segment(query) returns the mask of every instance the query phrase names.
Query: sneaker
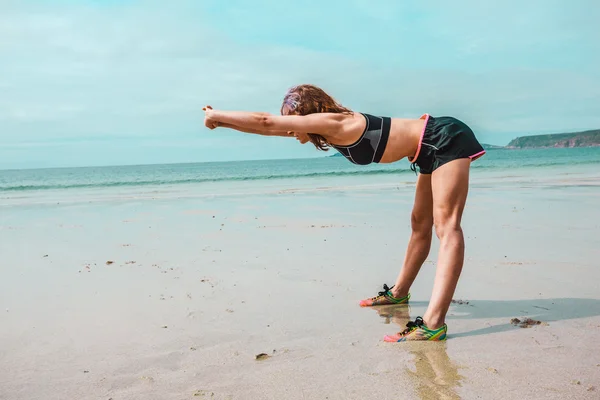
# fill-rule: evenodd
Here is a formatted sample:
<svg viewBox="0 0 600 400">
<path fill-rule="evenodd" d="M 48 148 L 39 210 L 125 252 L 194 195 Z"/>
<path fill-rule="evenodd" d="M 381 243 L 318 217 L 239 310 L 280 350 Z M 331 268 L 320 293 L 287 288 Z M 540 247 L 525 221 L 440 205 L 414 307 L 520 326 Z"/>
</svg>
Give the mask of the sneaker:
<svg viewBox="0 0 600 400">
<path fill-rule="evenodd" d="M 377 296 L 368 299 L 360 300 L 360 306 L 363 307 L 384 305 L 399 304 L 403 304 L 408 303 L 410 296 L 410 292 L 407 296 L 400 298 L 396 298 L 392 295 L 391 290 L 385 283 L 383 286 L 384 290 L 379 292 Z"/>
<path fill-rule="evenodd" d="M 445 324 L 441 327 L 435 330 L 427 328 L 421 317 L 417 317 L 414 322 L 410 320 L 407 324 L 405 330 L 394 335 L 386 335 L 383 341 L 390 342 L 419 341 L 417 340 L 426 341 L 442 341 L 446 340 L 447 329 L 447 325 Z"/>
</svg>

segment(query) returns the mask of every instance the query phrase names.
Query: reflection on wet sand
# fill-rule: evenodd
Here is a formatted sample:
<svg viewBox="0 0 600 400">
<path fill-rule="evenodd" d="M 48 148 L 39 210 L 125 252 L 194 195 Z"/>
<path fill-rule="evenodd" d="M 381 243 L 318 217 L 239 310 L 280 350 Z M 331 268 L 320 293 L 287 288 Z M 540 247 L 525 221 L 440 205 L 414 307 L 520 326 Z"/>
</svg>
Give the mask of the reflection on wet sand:
<svg viewBox="0 0 600 400">
<path fill-rule="evenodd" d="M 415 357 L 415 372 L 407 368 L 408 375 L 412 377 L 415 385 L 416 391 L 420 399 L 461 399 L 456 391 L 456 387 L 460 387 L 463 378 L 458 372 L 458 368 L 452 363 L 447 354 L 446 349 L 446 343 L 442 342 L 414 342 L 408 344 L 412 347 L 410 351 Z"/>
<path fill-rule="evenodd" d="M 406 368 L 407 375 L 411 378 L 414 383 L 415 390 L 420 399 L 424 400 L 435 399 L 461 399 L 455 389 L 461 386 L 462 377 L 458 372 L 458 368 L 452 363 L 447 354 L 445 342 L 404 342 L 397 345 L 409 351 L 415 358 L 414 370 Z M 385 319 L 384 323 L 388 324 L 393 323 L 398 325 L 402 331 L 410 319 L 410 307 L 406 304 L 374 307 L 380 317 Z"/>
</svg>

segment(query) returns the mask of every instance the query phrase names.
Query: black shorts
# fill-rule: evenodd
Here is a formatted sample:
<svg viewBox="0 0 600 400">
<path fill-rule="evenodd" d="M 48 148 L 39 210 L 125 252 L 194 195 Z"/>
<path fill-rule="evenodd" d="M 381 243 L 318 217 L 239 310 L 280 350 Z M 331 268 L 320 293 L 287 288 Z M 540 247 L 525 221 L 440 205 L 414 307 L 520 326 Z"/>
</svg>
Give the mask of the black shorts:
<svg viewBox="0 0 600 400">
<path fill-rule="evenodd" d="M 441 166 L 455 159 L 468 158 L 473 161 L 485 154 L 485 151 L 476 138 L 472 130 L 464 122 L 452 117 L 434 117 L 427 115 L 421 117 L 426 119 L 425 127 L 414 158 L 408 158 L 411 163 L 411 169 L 415 170 L 414 164 L 419 165 L 419 172 L 423 174 L 430 174 Z"/>
</svg>

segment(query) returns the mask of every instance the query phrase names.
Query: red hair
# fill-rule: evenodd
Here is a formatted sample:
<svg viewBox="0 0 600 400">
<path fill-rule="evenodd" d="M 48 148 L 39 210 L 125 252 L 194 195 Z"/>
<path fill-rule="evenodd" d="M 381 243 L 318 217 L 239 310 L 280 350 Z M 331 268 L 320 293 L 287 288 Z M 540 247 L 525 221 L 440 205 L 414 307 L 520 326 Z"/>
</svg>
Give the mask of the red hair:
<svg viewBox="0 0 600 400">
<path fill-rule="evenodd" d="M 353 114 L 351 110 L 343 106 L 319 87 L 308 84 L 304 84 L 290 88 L 284 97 L 280 112 L 283 115 L 289 114 L 300 115 L 306 115 L 314 113 L 344 113 Z M 327 151 L 330 145 L 324 137 L 320 135 L 307 132 L 309 139 L 318 150 Z"/>
</svg>

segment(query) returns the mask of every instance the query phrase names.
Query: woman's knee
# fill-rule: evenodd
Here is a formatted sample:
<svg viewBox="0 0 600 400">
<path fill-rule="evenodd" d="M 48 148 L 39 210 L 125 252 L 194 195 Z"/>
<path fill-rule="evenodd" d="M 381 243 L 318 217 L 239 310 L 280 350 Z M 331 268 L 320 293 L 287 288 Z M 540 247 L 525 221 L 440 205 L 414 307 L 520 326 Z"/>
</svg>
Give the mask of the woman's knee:
<svg viewBox="0 0 600 400">
<path fill-rule="evenodd" d="M 411 217 L 411 227 L 413 232 L 418 234 L 431 235 L 434 221 L 433 220 L 433 216 L 414 212 L 412 212 Z"/>
<path fill-rule="evenodd" d="M 434 224 L 436 235 L 439 239 L 442 239 L 450 234 L 457 233 L 462 234 L 462 230 L 461 226 L 460 219 L 451 217 L 447 218 L 442 217 L 438 217 L 434 219 Z"/>
</svg>

